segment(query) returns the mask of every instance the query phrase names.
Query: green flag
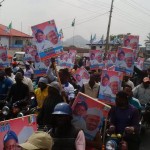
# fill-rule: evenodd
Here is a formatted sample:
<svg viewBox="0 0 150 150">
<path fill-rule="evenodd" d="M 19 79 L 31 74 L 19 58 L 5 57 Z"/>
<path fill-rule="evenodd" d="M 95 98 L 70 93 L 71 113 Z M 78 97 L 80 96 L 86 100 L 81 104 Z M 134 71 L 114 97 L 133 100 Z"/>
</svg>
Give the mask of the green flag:
<svg viewBox="0 0 150 150">
<path fill-rule="evenodd" d="M 9 33 L 12 28 L 12 22 L 6 27 L 5 31 L 8 33 Z"/>
<path fill-rule="evenodd" d="M 72 27 L 76 26 L 75 25 L 75 17 L 74 20 L 72 22 Z"/>
</svg>

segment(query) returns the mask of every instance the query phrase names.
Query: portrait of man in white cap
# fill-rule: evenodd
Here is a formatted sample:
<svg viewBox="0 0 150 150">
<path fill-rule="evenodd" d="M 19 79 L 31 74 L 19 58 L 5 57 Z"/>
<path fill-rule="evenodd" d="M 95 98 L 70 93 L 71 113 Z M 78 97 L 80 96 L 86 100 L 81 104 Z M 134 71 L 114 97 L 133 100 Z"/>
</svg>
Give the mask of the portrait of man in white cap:
<svg viewBox="0 0 150 150">
<path fill-rule="evenodd" d="M 36 29 L 35 34 L 36 42 L 33 44 L 36 45 L 37 49 L 39 53 L 42 52 L 43 52 L 43 50 L 51 47 L 50 42 L 49 41 L 45 39 L 44 32 L 40 29 Z"/>
<path fill-rule="evenodd" d="M 118 54 L 117 60 L 116 61 L 116 65 L 115 63 L 116 67 L 122 68 L 126 68 L 125 57 L 125 52 L 124 51 L 120 51 Z"/>
<path fill-rule="evenodd" d="M 92 137 L 96 137 L 95 136 L 99 130 L 100 125 L 102 118 L 103 120 L 102 116 L 103 116 L 101 111 L 97 108 L 90 108 L 87 110 L 87 114 L 85 118 L 86 126 L 85 130 L 84 128 L 85 135 L 87 139 L 92 139 Z"/>
<path fill-rule="evenodd" d="M 110 87 L 112 91 L 111 95 L 112 97 L 116 97 L 117 92 L 118 94 L 119 88 L 119 84 L 120 80 L 119 82 L 119 77 L 115 76 L 112 76 L 110 79 Z"/>
<path fill-rule="evenodd" d="M 132 53 L 128 53 L 125 55 L 126 69 L 129 70 L 133 70 L 133 64 L 134 66 L 133 62 L 134 64 L 133 59 L 133 54 Z"/>
</svg>

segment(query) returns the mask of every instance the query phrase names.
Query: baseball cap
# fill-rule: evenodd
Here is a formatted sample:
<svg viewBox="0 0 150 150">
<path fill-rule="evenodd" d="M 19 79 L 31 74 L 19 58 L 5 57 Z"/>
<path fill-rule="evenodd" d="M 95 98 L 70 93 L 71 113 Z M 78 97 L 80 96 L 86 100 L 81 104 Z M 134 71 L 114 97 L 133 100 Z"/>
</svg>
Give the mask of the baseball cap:
<svg viewBox="0 0 150 150">
<path fill-rule="evenodd" d="M 150 82 L 150 79 L 147 77 L 146 76 L 143 80 L 143 82 Z"/>
<path fill-rule="evenodd" d="M 53 141 L 51 137 L 48 133 L 42 131 L 38 131 L 34 133 L 33 133 L 25 143 L 18 145 L 21 147 L 28 150 L 34 150 L 38 149 L 42 150 L 43 149 L 47 150 L 51 150 L 53 143 Z"/>
<path fill-rule="evenodd" d="M 48 82 L 47 78 L 42 77 L 39 79 L 39 83 L 40 82 L 47 84 L 48 84 Z"/>
<path fill-rule="evenodd" d="M 13 139 L 18 143 L 18 138 L 15 132 L 10 130 L 10 131 L 7 132 L 4 137 L 3 142 L 5 143 L 10 140 Z"/>
</svg>

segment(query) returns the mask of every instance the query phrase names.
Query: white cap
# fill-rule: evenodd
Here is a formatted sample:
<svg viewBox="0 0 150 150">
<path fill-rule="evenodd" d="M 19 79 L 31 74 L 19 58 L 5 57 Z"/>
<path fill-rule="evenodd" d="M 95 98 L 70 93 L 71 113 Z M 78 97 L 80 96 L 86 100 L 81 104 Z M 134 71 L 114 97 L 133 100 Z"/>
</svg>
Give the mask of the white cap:
<svg viewBox="0 0 150 150">
<path fill-rule="evenodd" d="M 102 112 L 97 108 L 89 108 L 87 111 L 87 115 L 93 115 L 102 117 Z"/>
<path fill-rule="evenodd" d="M 126 53 L 125 58 L 133 57 L 133 54 L 131 53 Z"/>
<path fill-rule="evenodd" d="M 115 76 L 113 76 L 110 78 L 110 82 L 114 82 L 115 81 L 119 82 L 119 77 Z"/>
<path fill-rule="evenodd" d="M 50 32 L 53 31 L 55 31 L 53 27 L 49 26 L 46 26 L 43 31 L 45 36 L 46 35 Z"/>
</svg>

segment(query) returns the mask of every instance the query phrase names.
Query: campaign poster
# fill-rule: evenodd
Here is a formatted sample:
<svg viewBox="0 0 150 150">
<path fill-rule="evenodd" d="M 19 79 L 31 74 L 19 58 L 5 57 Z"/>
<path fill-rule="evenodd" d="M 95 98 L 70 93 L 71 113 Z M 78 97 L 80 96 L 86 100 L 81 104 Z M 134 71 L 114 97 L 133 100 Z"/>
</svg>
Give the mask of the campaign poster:
<svg viewBox="0 0 150 150">
<path fill-rule="evenodd" d="M 115 101 L 116 95 L 118 92 L 119 91 L 121 90 L 121 86 L 123 78 L 123 74 L 124 73 L 115 71 L 107 70 L 102 70 L 101 81 L 100 85 L 100 89 L 98 99 L 103 102 L 107 104 L 114 105 L 115 105 Z"/>
<path fill-rule="evenodd" d="M 37 49 L 35 45 L 30 45 L 32 46 L 25 46 L 24 48 L 25 56 L 24 60 L 26 61 L 30 61 L 34 62 L 35 60 L 35 56 L 38 54 Z"/>
<path fill-rule="evenodd" d="M 73 68 L 74 66 L 75 61 L 77 52 L 76 50 L 69 50 L 68 54 L 68 58 L 66 63 L 66 67 L 69 68 Z"/>
<path fill-rule="evenodd" d="M 50 59 L 47 59 L 42 62 L 38 53 L 37 54 L 35 57 L 34 67 L 34 71 L 35 75 L 40 77 L 41 76 L 45 75 L 50 63 Z"/>
<path fill-rule="evenodd" d="M 125 35 L 124 37 L 123 46 L 129 48 L 133 49 L 138 50 L 139 42 L 139 36 L 131 35 Z"/>
<path fill-rule="evenodd" d="M 137 63 L 136 67 L 141 70 L 145 69 L 143 68 L 144 66 L 144 60 L 146 59 L 139 57 L 138 56 Z"/>
<path fill-rule="evenodd" d="M 62 42 L 60 40 L 58 32 L 56 27 L 55 22 L 54 20 L 50 20 L 52 21 L 48 21 L 31 27 L 33 33 L 34 39 L 33 38 L 34 42 L 34 45 L 36 45 L 38 52 L 41 58 L 41 60 L 49 59 L 53 57 L 55 57 L 59 55 L 63 52 Z"/>
<path fill-rule="evenodd" d="M 114 65 L 116 61 L 116 52 L 115 51 L 111 51 L 113 52 L 109 52 L 107 55 L 106 66 L 108 68 Z"/>
<path fill-rule="evenodd" d="M 58 65 L 62 67 L 67 67 L 68 53 L 64 53 L 58 57 Z"/>
<path fill-rule="evenodd" d="M 90 69 L 93 70 L 102 69 L 104 67 L 103 56 L 102 52 L 99 50 L 91 50 L 89 51 L 90 55 Z"/>
<path fill-rule="evenodd" d="M 4 68 L 9 66 L 9 64 L 7 54 L 7 48 L 6 47 L 2 47 L 1 45 L 0 50 L 0 68 Z"/>
<path fill-rule="evenodd" d="M 107 105 L 90 97 L 89 96 L 79 92 L 72 106 L 73 114 L 73 118 L 72 122 L 74 126 L 83 130 L 85 135 L 86 139 L 91 140 L 93 140 L 95 137 L 97 133 L 101 128 L 103 124 L 105 118 L 107 118 L 109 110 L 110 110 L 110 106 Z"/>
<path fill-rule="evenodd" d="M 0 122 L 0 149 L 9 149 L 10 147 L 10 143 L 12 147 L 12 142 L 13 142 L 14 149 L 17 149 L 17 145 L 22 143 L 26 142 L 27 139 L 37 130 L 36 117 L 35 115 L 29 115 L 31 116 L 26 116 L 19 118 L 8 120 Z M 15 140 L 12 141 L 11 138 L 13 136 Z M 4 146 L 5 144 L 5 148 Z"/>
<path fill-rule="evenodd" d="M 80 68 L 79 67 L 73 75 L 73 76 L 76 81 L 78 86 L 79 85 L 80 87 L 84 86 L 82 85 L 88 82 L 89 82 L 90 76 L 90 75 L 87 70 L 83 67 Z"/>
<path fill-rule="evenodd" d="M 134 67 L 134 59 L 135 61 L 134 57 L 133 50 L 125 47 L 119 47 L 117 53 L 117 57 L 115 65 L 115 69 L 116 71 L 120 71 L 124 73 L 124 74 L 128 76 L 132 76 Z"/>
</svg>

